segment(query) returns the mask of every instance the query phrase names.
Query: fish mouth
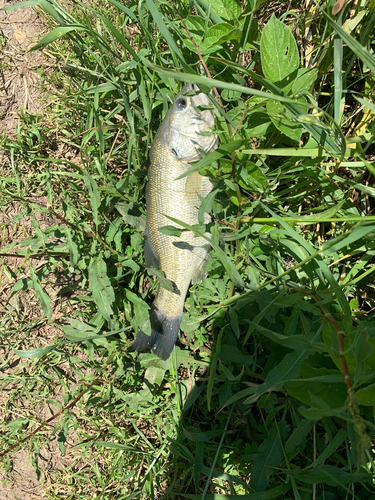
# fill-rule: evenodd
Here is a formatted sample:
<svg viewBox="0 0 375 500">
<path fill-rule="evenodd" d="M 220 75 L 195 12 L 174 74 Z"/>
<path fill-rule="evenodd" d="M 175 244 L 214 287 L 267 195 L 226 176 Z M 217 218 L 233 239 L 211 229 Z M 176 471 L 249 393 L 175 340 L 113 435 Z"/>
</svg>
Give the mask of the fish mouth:
<svg viewBox="0 0 375 500">
<path fill-rule="evenodd" d="M 180 93 L 183 95 L 190 91 L 200 92 L 199 93 L 192 97 L 193 105 L 195 107 L 203 105 L 209 105 L 210 101 L 207 95 L 201 92 L 199 88 L 196 84 L 194 84 L 186 83 Z"/>
</svg>

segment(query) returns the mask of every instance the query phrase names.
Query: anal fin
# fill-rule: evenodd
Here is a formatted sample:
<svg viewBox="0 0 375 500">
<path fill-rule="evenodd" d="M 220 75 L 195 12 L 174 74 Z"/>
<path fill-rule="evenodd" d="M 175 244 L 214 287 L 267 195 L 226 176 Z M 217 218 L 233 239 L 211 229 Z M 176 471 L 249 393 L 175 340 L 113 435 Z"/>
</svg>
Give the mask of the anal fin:
<svg viewBox="0 0 375 500">
<path fill-rule="evenodd" d="M 170 356 L 178 336 L 182 315 L 170 318 L 162 316 L 160 312 L 154 309 L 150 314 L 151 327 L 152 331 L 150 336 L 147 335 L 140 329 L 132 347 L 133 351 L 143 352 L 149 350 L 163 360 L 167 360 Z"/>
</svg>

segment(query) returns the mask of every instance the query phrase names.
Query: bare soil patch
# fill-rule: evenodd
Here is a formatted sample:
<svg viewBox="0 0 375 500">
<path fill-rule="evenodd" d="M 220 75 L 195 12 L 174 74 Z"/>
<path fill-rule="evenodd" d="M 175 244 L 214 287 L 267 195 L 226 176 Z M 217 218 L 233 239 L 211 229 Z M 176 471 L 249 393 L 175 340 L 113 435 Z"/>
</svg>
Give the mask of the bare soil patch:
<svg viewBox="0 0 375 500">
<path fill-rule="evenodd" d="M 0 11 L 0 42 L 1 46 L 0 57 L 0 132 L 12 137 L 15 133 L 19 111 L 25 109 L 31 113 L 40 112 L 43 108 L 40 91 L 40 69 L 49 65 L 44 55 L 39 52 L 27 52 L 45 30 L 43 23 L 35 11 L 30 6 L 11 11 Z M 0 8 L 18 3 L 14 1 L 0 0 Z"/>
<path fill-rule="evenodd" d="M 46 73 L 56 61 L 49 61 L 45 54 L 38 51 L 27 52 L 47 30 L 40 15 L 29 6 L 11 11 L 0 11 L 0 136 L 6 136 L 13 141 L 17 136 L 18 116 L 25 110 L 31 114 L 42 114 L 48 105 L 48 98 L 41 88 L 41 75 Z M 5 457 L 1 466 L 0 477 L 0 500 L 32 500 L 46 498 L 48 488 L 53 488 L 53 477 L 75 461 L 74 453 L 61 454 L 55 435 L 40 451 L 38 462 L 40 475 L 38 479 L 37 468 L 32 462 L 30 443 Z M 9 295 L 15 282 L 13 278 L 17 275 L 17 280 L 28 275 L 28 268 L 24 258 L 15 256 L 7 257 L 0 255 L 0 320 L 3 328 L 7 328 L 10 322 L 17 322 L 22 317 L 25 324 L 44 316 L 39 303 L 33 292 L 28 290 L 17 294 L 8 302 Z M 33 408 L 27 408 L 19 401 L 19 415 L 9 409 L 9 399 L 16 384 L 3 383 L 27 361 L 16 356 L 7 340 L 3 338 L 0 353 L 0 434 L 8 434 L 7 423 L 24 415 L 23 411 L 32 415 L 40 422 L 51 416 L 51 409 L 45 404 L 37 405 Z M 22 215 L 23 208 L 17 201 L 0 208 L 0 251 L 12 243 L 21 241 L 34 233 L 30 218 Z M 52 342 L 61 331 L 51 325 L 42 322 L 34 327 L 35 345 L 21 348 L 43 347 Z M 61 315 L 61 304 L 58 293 L 63 283 L 56 282 L 56 277 L 51 277 L 51 283 L 46 291 L 51 297 L 56 297 L 54 307 L 54 317 Z M 43 214 L 33 213 L 41 228 L 54 222 Z M 68 448 L 77 443 L 77 437 L 69 430 L 69 438 L 66 444 Z M 17 1 L 0 0 L 0 8 L 18 3 Z M 42 260 L 31 259 L 30 263 L 36 268 L 44 264 Z M 2 169 L 6 168 L 7 159 L 1 154 Z M 18 329 L 22 338 L 22 322 Z M 44 206 L 43 199 L 36 202 Z M 60 395 L 55 395 L 55 399 L 60 399 Z"/>
</svg>

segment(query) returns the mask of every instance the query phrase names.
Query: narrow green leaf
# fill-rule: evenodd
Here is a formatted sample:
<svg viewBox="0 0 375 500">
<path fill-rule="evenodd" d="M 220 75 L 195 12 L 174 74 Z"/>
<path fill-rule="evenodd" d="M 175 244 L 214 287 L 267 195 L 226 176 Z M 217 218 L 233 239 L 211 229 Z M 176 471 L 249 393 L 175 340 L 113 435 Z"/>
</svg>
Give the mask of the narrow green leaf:
<svg viewBox="0 0 375 500">
<path fill-rule="evenodd" d="M 320 11 L 323 16 L 328 22 L 334 30 L 354 53 L 354 54 L 364 62 L 368 68 L 375 72 L 375 59 L 374 55 L 369 52 L 364 46 L 342 28 L 325 12 L 324 7 Z"/>
<path fill-rule="evenodd" d="M 70 32 L 75 31 L 87 31 L 86 27 L 79 25 L 75 25 L 71 26 L 62 26 L 55 29 L 46 35 L 35 45 L 29 51 L 35 51 L 40 49 L 46 46 L 60 38 Z"/>
<path fill-rule="evenodd" d="M 147 271 L 149 275 L 154 276 L 156 277 L 160 286 L 169 291 L 172 292 L 174 291 L 174 287 L 172 281 L 167 279 L 162 271 L 158 270 L 154 268 L 150 267 Z"/>
<path fill-rule="evenodd" d="M 133 304 L 133 310 L 134 314 L 132 319 L 132 323 L 135 331 L 141 330 L 148 335 L 151 335 L 151 327 L 149 317 L 149 307 L 147 303 L 140 297 L 129 290 L 125 291 L 127 299 Z"/>
<path fill-rule="evenodd" d="M 206 494 L 204 498 L 207 500 L 237 500 L 240 498 L 243 500 L 278 500 L 282 498 L 291 488 L 291 484 L 285 484 L 273 488 L 266 490 L 268 491 L 254 493 L 237 495 L 235 494 Z M 178 492 L 178 496 L 192 500 L 202 500 L 202 494 L 187 494 Z"/>
<path fill-rule="evenodd" d="M 110 448 L 128 452 L 149 455 L 150 453 L 144 451 L 130 446 L 124 445 L 117 443 L 101 441 L 95 441 L 95 446 L 102 446 L 106 448 Z"/>
<path fill-rule="evenodd" d="M 180 60 L 184 66 L 189 66 L 185 62 L 185 60 L 181 52 L 172 36 L 169 31 L 165 23 L 161 14 L 158 10 L 153 0 L 145 0 L 146 3 L 154 20 L 163 36 L 168 44 L 173 56 L 174 52 Z M 189 72 L 193 72 L 191 68 Z"/>
<path fill-rule="evenodd" d="M 347 435 L 347 429 L 340 429 L 336 435 L 332 437 L 332 440 L 328 443 L 323 451 L 316 460 L 305 469 L 306 470 L 311 469 L 321 464 L 328 459 L 332 455 L 348 436 Z"/>
<path fill-rule="evenodd" d="M 88 191 L 91 204 L 92 214 L 97 230 L 100 224 L 99 212 L 100 202 L 100 194 L 97 183 L 92 177 L 85 173 L 84 178 L 84 183 L 87 190 Z"/>
<path fill-rule="evenodd" d="M 52 344 L 52 345 L 42 348 L 37 348 L 30 350 L 19 350 L 13 349 L 13 350 L 17 356 L 24 359 L 28 359 L 37 358 L 41 357 L 58 348 L 61 344 Z"/>
<path fill-rule="evenodd" d="M 168 236 L 179 237 L 180 237 L 182 233 L 186 231 L 186 229 L 177 228 L 177 227 L 170 225 L 166 226 L 160 227 L 159 226 L 158 231 L 161 233 Z"/>
<path fill-rule="evenodd" d="M 297 427 L 294 430 L 288 439 L 285 444 L 285 451 L 288 455 L 294 453 L 297 447 L 304 441 L 311 430 L 314 424 L 314 422 L 310 420 L 301 420 Z"/>
<path fill-rule="evenodd" d="M 39 302 L 46 317 L 51 321 L 52 313 L 51 302 L 50 298 L 43 288 L 35 272 L 35 268 L 30 265 L 30 276 L 32 281 L 33 287 Z"/>
<path fill-rule="evenodd" d="M 343 47 L 342 40 L 337 33 L 334 37 L 334 119 L 337 124 L 341 125 L 342 116 L 344 109 L 343 89 L 342 74 L 343 52 Z"/>
<path fill-rule="evenodd" d="M 370 233 L 375 232 L 375 224 L 363 224 L 348 231 L 336 238 L 323 244 L 322 248 L 323 252 L 323 255 L 329 255 L 334 253 L 365 237 Z"/>
<path fill-rule="evenodd" d="M 371 481 L 371 474 L 362 468 L 355 472 L 349 472 L 344 468 L 340 468 L 330 465 L 322 465 L 311 469 L 304 469 L 302 470 L 298 468 L 284 470 L 285 473 L 304 483 L 309 484 L 325 483 L 331 486 L 343 486 L 352 483 L 358 483 L 361 481 Z"/>
<path fill-rule="evenodd" d="M 280 464 L 284 457 L 283 448 L 276 423 L 274 423 L 267 438 L 262 443 L 259 447 L 260 452 L 257 456 L 252 469 L 252 487 L 258 492 L 265 491 L 269 483 L 270 476 L 275 472 L 275 470 Z"/>
<path fill-rule="evenodd" d="M 113 311 L 111 306 L 115 299 L 115 294 L 107 274 L 107 267 L 101 254 L 93 259 L 92 257 L 89 267 L 89 279 L 91 292 L 100 312 L 108 322 L 111 318 Z"/>
</svg>

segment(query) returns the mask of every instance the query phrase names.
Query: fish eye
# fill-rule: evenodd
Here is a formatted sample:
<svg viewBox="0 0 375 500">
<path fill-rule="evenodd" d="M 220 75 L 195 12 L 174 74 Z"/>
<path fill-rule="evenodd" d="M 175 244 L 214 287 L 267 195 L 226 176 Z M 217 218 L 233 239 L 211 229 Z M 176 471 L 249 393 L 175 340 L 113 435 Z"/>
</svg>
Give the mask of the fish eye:
<svg viewBox="0 0 375 500">
<path fill-rule="evenodd" d="M 177 107 L 182 110 L 187 108 L 187 100 L 185 98 L 181 97 L 176 102 Z"/>
</svg>

